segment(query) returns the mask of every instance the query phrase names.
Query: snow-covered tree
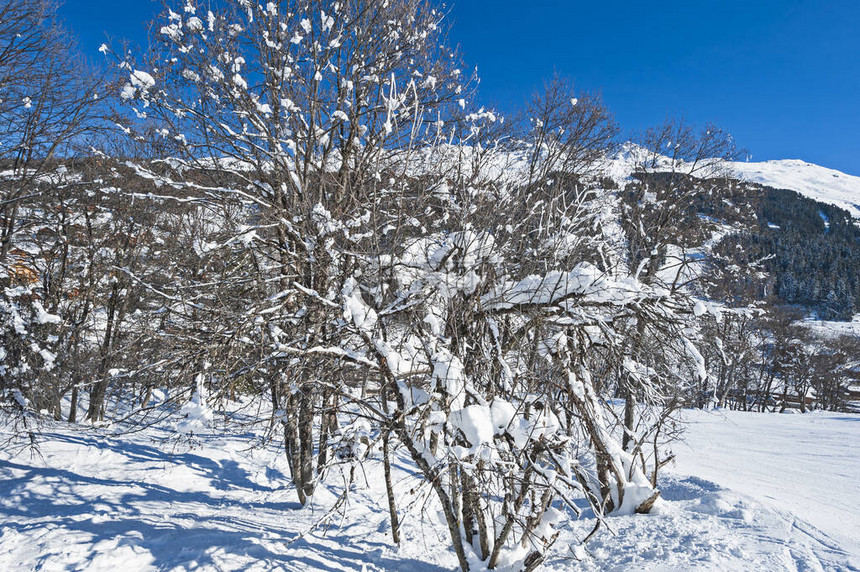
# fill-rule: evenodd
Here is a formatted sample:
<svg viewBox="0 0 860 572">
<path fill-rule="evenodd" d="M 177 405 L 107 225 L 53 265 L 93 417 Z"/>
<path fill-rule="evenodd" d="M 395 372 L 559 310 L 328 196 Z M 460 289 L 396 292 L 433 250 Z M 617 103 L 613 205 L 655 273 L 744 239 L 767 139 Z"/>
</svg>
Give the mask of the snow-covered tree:
<svg viewBox="0 0 860 572">
<path fill-rule="evenodd" d="M 349 356 L 337 354 L 337 331 L 331 327 L 333 308 L 327 301 L 349 281 L 362 234 L 380 223 L 370 219 L 378 203 L 395 199 L 406 191 L 406 180 L 420 180 L 431 144 L 451 136 L 455 120 L 465 107 L 469 80 L 456 66 L 457 56 L 443 45 L 442 14 L 421 2 L 338 2 L 310 0 L 259 5 L 237 0 L 214 12 L 190 2 L 165 13 L 154 42 L 160 47 L 145 65 L 122 60 L 128 79 L 120 94 L 134 109 L 133 125 L 161 136 L 171 159 L 157 167 L 139 162 L 139 174 L 172 188 L 199 195 L 219 232 L 205 234 L 197 255 L 231 267 L 213 283 L 206 277 L 199 289 L 210 292 L 190 320 L 185 315 L 177 324 L 217 345 L 237 347 L 216 352 L 233 360 L 220 382 L 233 385 L 236 376 L 258 380 L 267 386 L 275 409 L 283 411 L 284 438 L 301 502 L 306 502 L 329 455 L 324 444 L 314 461 L 316 443 L 327 441 L 327 424 L 321 421 L 321 412 L 337 408 L 343 383 L 338 368 L 324 367 L 322 358 L 334 356 L 349 362 Z M 225 293 L 224 284 L 244 285 Z M 318 440 L 313 423 L 322 423 Z M 242 355 L 254 345 L 259 353 Z M 186 293 L 198 277 L 183 285 Z"/>
<path fill-rule="evenodd" d="M 53 373 L 61 332 L 61 319 L 45 298 L 49 284 L 44 251 L 56 244 L 47 229 L 55 225 L 56 192 L 68 182 L 65 168 L 58 166 L 58 159 L 72 157 L 75 151 L 99 126 L 98 78 L 76 57 L 73 42 L 57 22 L 56 3 L 45 0 L 7 0 L 0 3 L 0 160 L 0 320 L 0 400 L 14 392 L 16 401 L 57 415 L 58 392 Z"/>
<path fill-rule="evenodd" d="M 172 341 L 173 381 L 194 389 L 206 385 L 224 397 L 239 388 L 267 394 L 280 429 L 300 502 L 307 503 L 331 466 L 365 462 L 380 441 L 394 542 L 398 541 L 399 510 L 391 479 L 390 454 L 401 445 L 441 508 L 461 566 L 519 564 L 530 570 L 540 564 L 555 537 L 554 525 L 584 497 L 598 519 L 611 512 L 648 512 L 660 493 L 646 475 L 660 460 L 644 448 L 661 424 L 624 427 L 607 392 L 621 379 L 635 380 L 639 399 L 649 406 L 662 406 L 704 366 L 695 345 L 698 310 L 682 289 L 647 279 L 623 263 L 625 243 L 614 221 L 619 196 L 602 188 L 598 164 L 614 134 L 611 119 L 595 96 L 576 96 L 568 83 L 554 83 L 535 102 L 529 128 L 510 137 L 499 132 L 502 118 L 469 102 L 470 81 L 444 42 L 442 15 L 422 0 L 356 2 L 297 0 L 261 5 L 235 0 L 214 12 L 193 2 L 168 9 L 155 29 L 158 47 L 146 61 L 119 60 L 127 79 L 119 94 L 131 111 L 127 131 L 141 142 L 155 136 L 165 158 L 127 162 L 135 176 L 150 181 L 164 200 L 187 201 L 189 221 L 200 216 L 193 233 L 171 237 L 187 248 L 166 282 L 130 274 L 164 302 L 157 308 Z"/>
</svg>

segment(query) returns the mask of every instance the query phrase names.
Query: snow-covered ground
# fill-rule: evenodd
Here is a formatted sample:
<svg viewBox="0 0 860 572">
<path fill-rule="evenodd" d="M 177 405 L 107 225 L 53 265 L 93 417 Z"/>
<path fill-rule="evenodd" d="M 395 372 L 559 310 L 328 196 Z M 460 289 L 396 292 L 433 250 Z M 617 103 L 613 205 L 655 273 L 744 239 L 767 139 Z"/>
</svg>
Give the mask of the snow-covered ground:
<svg viewBox="0 0 860 572">
<path fill-rule="evenodd" d="M 824 337 L 833 338 L 841 336 L 860 336 L 860 314 L 856 314 L 851 321 L 832 321 L 810 320 L 805 320 L 801 323 L 816 334 Z"/>
<path fill-rule="evenodd" d="M 855 176 L 800 160 L 773 160 L 764 162 L 733 162 L 730 167 L 740 175 L 743 179 L 776 188 L 792 190 L 817 201 L 835 205 L 848 211 L 854 218 L 860 218 L 860 177 Z"/>
<path fill-rule="evenodd" d="M 686 415 L 690 424 L 685 441 L 674 447 L 677 458 L 675 472 L 696 476 L 782 513 L 786 529 L 785 546 L 794 558 L 810 551 L 821 559 L 824 570 L 850 560 L 855 568 L 860 566 L 860 416 L 819 412 L 807 414 L 756 414 L 722 411 L 714 413 L 691 411 Z"/>
<path fill-rule="evenodd" d="M 8 441 L 8 427 L 0 437 L 0 570 L 194 570 L 405 570 L 417 572 L 453 569 L 457 562 L 448 549 L 445 530 L 424 487 L 401 466 L 395 468 L 404 539 L 399 549 L 390 545 L 383 484 L 367 480 L 358 468 L 355 489 L 324 526 L 310 530 L 336 500 L 337 486 L 319 489 L 312 506 L 300 508 L 288 483 L 288 467 L 274 445 L 260 446 L 252 432 L 236 434 L 213 428 L 193 442 L 175 440 L 168 424 L 127 434 L 57 424 L 43 429 L 37 454 L 23 441 Z M 587 519 L 566 523 L 546 570 L 860 570 L 860 417 L 834 414 L 769 415 L 690 411 L 686 444 L 675 445 L 678 461 L 661 482 L 664 498 L 652 515 L 615 517 L 583 549 L 577 545 L 594 523 Z M 327 481 L 336 486 L 342 475 L 332 472 Z"/>
</svg>

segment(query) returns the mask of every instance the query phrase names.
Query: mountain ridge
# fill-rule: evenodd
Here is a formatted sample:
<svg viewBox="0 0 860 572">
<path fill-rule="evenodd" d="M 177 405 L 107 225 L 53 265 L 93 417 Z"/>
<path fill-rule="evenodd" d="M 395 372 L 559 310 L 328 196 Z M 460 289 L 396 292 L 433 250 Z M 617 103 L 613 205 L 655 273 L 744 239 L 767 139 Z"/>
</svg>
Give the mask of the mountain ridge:
<svg viewBox="0 0 860 572">
<path fill-rule="evenodd" d="M 729 162 L 729 168 L 743 180 L 774 188 L 794 191 L 813 200 L 837 206 L 849 212 L 854 219 L 860 218 L 860 178 L 843 172 L 798 159 L 782 159 L 760 162 Z"/>
</svg>

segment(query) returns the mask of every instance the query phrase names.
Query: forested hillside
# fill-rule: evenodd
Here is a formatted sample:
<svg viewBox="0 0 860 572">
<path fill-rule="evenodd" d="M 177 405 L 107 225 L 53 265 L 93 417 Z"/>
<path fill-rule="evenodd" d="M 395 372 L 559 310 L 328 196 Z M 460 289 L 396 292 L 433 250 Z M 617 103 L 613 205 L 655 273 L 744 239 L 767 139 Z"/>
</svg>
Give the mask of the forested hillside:
<svg viewBox="0 0 860 572">
<path fill-rule="evenodd" d="M 823 320 L 851 320 L 860 304 L 860 228 L 847 211 L 803 197 L 795 192 L 764 187 L 761 191 L 760 203 L 757 207 L 757 227 L 754 231 L 735 234 L 723 240 L 717 249 L 740 264 L 760 260 L 769 277 L 761 282 L 759 294 L 763 297 L 774 295 L 782 303 L 800 306 L 816 313 Z"/>
</svg>

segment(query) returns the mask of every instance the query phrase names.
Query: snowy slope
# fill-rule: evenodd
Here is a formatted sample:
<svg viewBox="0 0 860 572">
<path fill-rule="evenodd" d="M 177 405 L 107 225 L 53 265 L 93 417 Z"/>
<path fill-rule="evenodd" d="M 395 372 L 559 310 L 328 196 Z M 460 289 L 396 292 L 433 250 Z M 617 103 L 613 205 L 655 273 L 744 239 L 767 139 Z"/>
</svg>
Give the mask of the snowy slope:
<svg viewBox="0 0 860 572">
<path fill-rule="evenodd" d="M 390 545 L 383 487 L 380 482 L 367 482 L 359 469 L 355 486 L 341 511 L 334 512 L 325 526 L 310 530 L 336 500 L 337 487 L 319 489 L 312 506 L 300 508 L 288 483 L 288 468 L 276 446 L 252 446 L 255 432 L 232 434 L 210 429 L 192 443 L 171 439 L 171 426 L 164 425 L 129 434 L 87 430 L 58 424 L 43 431 L 37 455 L 26 446 L 30 440 L 8 441 L 8 427 L 0 430 L 0 570 L 282 570 L 363 571 L 399 570 L 421 572 L 452 570 L 457 561 L 447 546 L 446 531 L 426 487 L 396 464 L 395 482 L 405 538 L 400 548 Z M 856 477 L 860 472 L 860 417 L 819 413 L 802 416 L 690 412 L 687 444 L 677 444 L 678 464 L 661 482 L 664 498 L 650 515 L 613 517 L 584 549 L 578 543 L 594 525 L 590 519 L 566 522 L 545 570 L 763 570 L 860 571 L 860 497 Z M 327 481 L 336 486 L 342 476 L 332 471 Z"/>
<path fill-rule="evenodd" d="M 774 509 L 790 512 L 786 535 L 812 540 L 811 546 L 785 546 L 795 556 L 810 550 L 832 566 L 845 554 L 855 567 L 860 566 L 860 441 L 860 416 L 845 414 L 818 412 L 802 415 L 758 414 L 724 411 L 719 412 L 687 411 L 686 415 L 689 426 L 685 442 L 674 447 L 677 458 L 676 472 L 693 475 L 754 499 Z"/>
<path fill-rule="evenodd" d="M 734 162 L 729 165 L 742 179 L 772 187 L 795 191 L 809 198 L 822 202 L 835 205 L 848 211 L 856 218 L 860 218 L 860 177 L 849 175 L 835 170 L 798 160 L 775 160 L 764 162 Z"/>
</svg>

